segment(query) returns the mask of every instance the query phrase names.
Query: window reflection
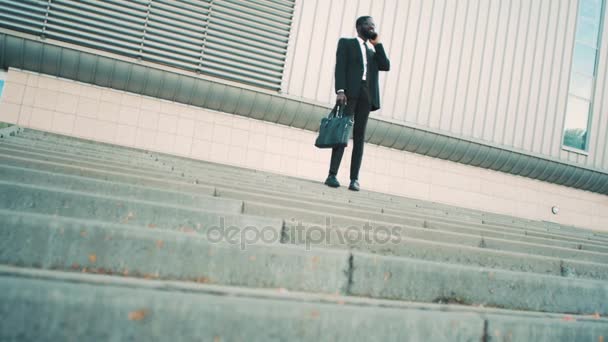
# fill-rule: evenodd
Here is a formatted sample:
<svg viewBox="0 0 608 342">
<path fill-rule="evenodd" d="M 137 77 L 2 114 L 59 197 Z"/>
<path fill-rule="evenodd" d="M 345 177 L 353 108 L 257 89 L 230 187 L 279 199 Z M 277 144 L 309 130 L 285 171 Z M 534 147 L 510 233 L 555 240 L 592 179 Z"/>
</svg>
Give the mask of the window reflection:
<svg viewBox="0 0 608 342">
<path fill-rule="evenodd" d="M 573 71 L 590 75 L 594 75 L 595 67 L 596 49 L 590 47 L 586 45 L 580 43 L 576 43 L 574 51 L 573 60 Z"/>
<path fill-rule="evenodd" d="M 586 148 L 587 132 L 590 102 L 571 96 L 568 98 L 568 105 L 566 117 L 566 121 L 564 135 L 564 139 L 563 143 L 568 146 L 583 150 L 587 149 Z"/>
<path fill-rule="evenodd" d="M 598 41 L 598 24 L 593 22 L 587 18 L 580 18 L 578 25 L 577 36 L 576 36 L 578 41 L 591 45 L 596 48 Z"/>
<path fill-rule="evenodd" d="M 579 4 L 580 8 L 579 12 L 579 16 L 591 19 L 595 23 L 599 24 L 602 7 L 602 0 L 581 0 Z"/>
<path fill-rule="evenodd" d="M 599 39 L 602 26 L 601 18 L 605 5 L 604 0 L 579 0 L 579 8 L 575 41 L 573 54 L 569 93 L 564 126 L 563 145 L 582 150 L 587 150 L 589 124 L 595 88 L 596 68 L 598 55 Z"/>
<path fill-rule="evenodd" d="M 572 74 L 570 89 L 571 93 L 580 97 L 590 100 L 591 99 L 593 84 L 593 78 L 576 72 Z"/>
</svg>

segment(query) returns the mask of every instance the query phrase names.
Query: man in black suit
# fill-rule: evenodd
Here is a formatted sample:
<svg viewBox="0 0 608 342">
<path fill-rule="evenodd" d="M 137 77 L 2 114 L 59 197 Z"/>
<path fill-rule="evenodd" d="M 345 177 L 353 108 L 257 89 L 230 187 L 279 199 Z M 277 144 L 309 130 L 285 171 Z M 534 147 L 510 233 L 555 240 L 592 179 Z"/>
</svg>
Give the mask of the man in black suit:
<svg viewBox="0 0 608 342">
<path fill-rule="evenodd" d="M 358 179 L 363 153 L 365 131 L 370 111 L 374 111 L 380 108 L 380 100 L 378 78 L 379 71 L 388 71 L 390 67 L 390 62 L 375 30 L 375 24 L 372 17 L 364 16 L 357 19 L 356 24 L 358 36 L 354 38 L 343 38 L 339 40 L 336 57 L 335 76 L 335 87 L 337 95 L 336 101 L 338 105 L 345 106 L 345 113 L 354 117 L 353 138 L 353 149 L 351 163 L 349 189 L 355 191 L 360 189 Z M 329 175 L 324 183 L 331 187 L 339 187 L 340 185 L 336 177 L 344 151 L 344 147 L 339 148 L 333 148 L 330 165 Z"/>
</svg>

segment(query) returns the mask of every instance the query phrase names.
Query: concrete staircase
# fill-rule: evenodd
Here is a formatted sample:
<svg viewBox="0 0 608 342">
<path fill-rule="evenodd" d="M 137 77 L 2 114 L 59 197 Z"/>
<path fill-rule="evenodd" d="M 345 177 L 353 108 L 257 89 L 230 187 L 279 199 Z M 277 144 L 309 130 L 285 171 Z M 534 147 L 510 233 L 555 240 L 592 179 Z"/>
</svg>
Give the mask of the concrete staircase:
<svg viewBox="0 0 608 342">
<path fill-rule="evenodd" d="M 14 135 L 0 134 L 0 274 L 0 340 L 162 340 L 251 341 L 300 340 L 337 341 L 608 341 L 608 260 L 608 234 L 364 191 L 355 194 L 343 188 L 331 189 L 317 182 L 76 139 L 30 130 L 21 131 Z"/>
</svg>

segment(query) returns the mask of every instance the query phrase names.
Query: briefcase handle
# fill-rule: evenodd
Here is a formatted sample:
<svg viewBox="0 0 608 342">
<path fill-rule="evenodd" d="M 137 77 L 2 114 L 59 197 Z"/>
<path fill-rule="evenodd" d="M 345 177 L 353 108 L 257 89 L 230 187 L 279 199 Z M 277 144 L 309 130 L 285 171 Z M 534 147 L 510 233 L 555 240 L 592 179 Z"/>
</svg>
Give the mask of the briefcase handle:
<svg viewBox="0 0 608 342">
<path fill-rule="evenodd" d="M 343 116 L 344 108 L 344 106 L 340 106 L 339 104 L 336 104 L 330 113 L 329 112 L 328 118 L 341 117 Z"/>
</svg>

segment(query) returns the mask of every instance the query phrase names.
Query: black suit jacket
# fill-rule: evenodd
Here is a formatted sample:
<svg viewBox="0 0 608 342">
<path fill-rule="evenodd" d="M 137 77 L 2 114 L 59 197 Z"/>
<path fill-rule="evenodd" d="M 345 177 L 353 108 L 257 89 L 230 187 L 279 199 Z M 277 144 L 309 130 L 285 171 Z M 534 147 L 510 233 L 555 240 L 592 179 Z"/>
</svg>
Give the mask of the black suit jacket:
<svg viewBox="0 0 608 342">
<path fill-rule="evenodd" d="M 357 38 L 341 38 L 339 41 L 336 56 L 335 79 L 335 91 L 343 89 L 348 99 L 358 97 L 361 86 L 361 81 L 364 69 L 362 53 Z M 388 71 L 390 68 L 390 62 L 381 43 L 375 46 L 375 53 L 373 58 L 368 61 L 368 80 L 370 93 L 371 111 L 374 111 L 380 108 L 380 99 L 378 79 L 378 75 L 379 71 Z"/>
</svg>

